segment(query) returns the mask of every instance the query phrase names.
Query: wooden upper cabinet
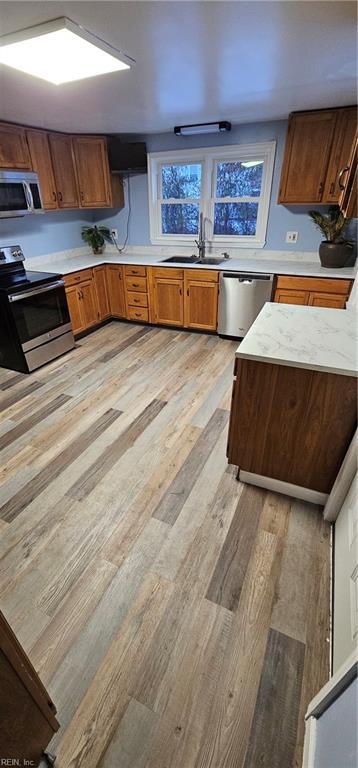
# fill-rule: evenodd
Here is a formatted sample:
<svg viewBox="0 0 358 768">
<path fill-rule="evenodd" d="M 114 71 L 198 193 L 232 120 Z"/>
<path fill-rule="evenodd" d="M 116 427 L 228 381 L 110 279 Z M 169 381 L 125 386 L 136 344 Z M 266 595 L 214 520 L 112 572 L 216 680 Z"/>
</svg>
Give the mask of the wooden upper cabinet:
<svg viewBox="0 0 358 768">
<path fill-rule="evenodd" d="M 339 205 L 344 216 L 349 218 L 357 216 L 357 176 L 358 154 L 358 132 L 356 132 L 355 138 L 353 144 L 350 157 L 346 168 L 346 172 L 342 174 L 339 182 L 340 192 Z"/>
<path fill-rule="evenodd" d="M 107 275 L 106 273 L 107 281 L 107 286 L 110 309 L 111 315 L 117 317 L 126 317 L 126 307 L 124 287 L 124 278 L 123 267 L 120 265 L 107 265 Z"/>
<path fill-rule="evenodd" d="M 328 165 L 336 122 L 338 110 L 324 110 L 320 111 L 294 113 L 290 115 L 282 168 L 278 202 L 288 204 L 304 204 L 321 203 L 323 199 Z"/>
<path fill-rule="evenodd" d="M 64 134 L 49 134 L 49 141 L 57 193 L 58 207 L 62 209 L 65 208 L 79 208 L 79 199 L 73 152 L 71 137 Z"/>
<path fill-rule="evenodd" d="M 79 190 L 80 202 L 80 206 L 85 208 L 108 207 L 111 205 L 111 183 L 107 151 L 107 142 L 104 137 L 86 136 L 77 136 L 73 138 L 73 143 Z"/>
<path fill-rule="evenodd" d="M 27 143 L 25 129 L 19 126 L 2 123 L 0 123 L 0 168 L 15 169 L 24 169 L 31 170 L 31 161 Z"/>
<path fill-rule="evenodd" d="M 322 203 L 337 204 L 349 169 L 350 159 L 356 133 L 357 125 L 357 111 L 355 107 L 340 109 L 338 112 L 332 147 L 329 161 Z"/>
<path fill-rule="evenodd" d="M 56 188 L 49 143 L 48 136 L 45 132 L 34 130 L 27 130 L 26 135 L 30 153 L 32 168 L 38 174 L 39 178 L 41 194 L 44 208 L 50 210 L 57 209 L 58 207 Z"/>
</svg>

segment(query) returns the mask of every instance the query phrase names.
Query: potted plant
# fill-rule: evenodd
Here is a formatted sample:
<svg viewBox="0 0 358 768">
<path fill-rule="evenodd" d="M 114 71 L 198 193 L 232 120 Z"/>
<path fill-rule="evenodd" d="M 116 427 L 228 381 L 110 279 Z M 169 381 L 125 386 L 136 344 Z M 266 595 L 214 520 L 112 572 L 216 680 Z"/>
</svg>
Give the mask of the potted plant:
<svg viewBox="0 0 358 768">
<path fill-rule="evenodd" d="M 102 226 L 97 227 L 97 226 L 90 227 L 88 226 L 83 226 L 81 232 L 83 240 L 89 245 L 90 245 L 95 255 L 101 254 L 104 250 L 105 242 L 112 242 L 112 238 L 111 233 L 108 227 Z"/>
<path fill-rule="evenodd" d="M 343 232 L 349 224 L 351 220 L 344 217 L 338 206 L 331 206 L 327 214 L 320 213 L 319 211 L 309 211 L 309 214 L 316 226 L 324 236 L 324 240 L 320 243 L 319 250 L 319 255 L 322 267 L 334 267 L 338 268 L 352 265 L 352 256 L 354 264 L 353 249 L 353 242 L 343 236 Z"/>
</svg>

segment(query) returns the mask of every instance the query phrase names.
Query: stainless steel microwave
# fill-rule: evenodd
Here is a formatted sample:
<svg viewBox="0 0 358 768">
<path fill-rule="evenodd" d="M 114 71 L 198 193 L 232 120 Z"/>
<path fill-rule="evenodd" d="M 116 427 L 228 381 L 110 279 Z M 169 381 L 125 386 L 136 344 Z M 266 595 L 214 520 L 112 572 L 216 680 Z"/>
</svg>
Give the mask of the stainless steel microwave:
<svg viewBox="0 0 358 768">
<path fill-rule="evenodd" d="M 20 217 L 32 213 L 44 213 L 38 176 L 33 172 L 6 170 L 0 170 L 0 218 Z"/>
</svg>

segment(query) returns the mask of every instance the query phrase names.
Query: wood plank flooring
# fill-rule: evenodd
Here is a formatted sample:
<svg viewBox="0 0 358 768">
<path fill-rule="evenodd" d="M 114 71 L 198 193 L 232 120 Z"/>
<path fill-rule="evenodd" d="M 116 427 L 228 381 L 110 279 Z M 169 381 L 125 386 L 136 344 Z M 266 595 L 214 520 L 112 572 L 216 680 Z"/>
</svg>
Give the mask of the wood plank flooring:
<svg viewBox="0 0 358 768">
<path fill-rule="evenodd" d="M 0 369 L 0 606 L 56 703 L 61 728 L 49 748 L 57 754 L 56 768 L 286 768 L 300 768 L 302 757 L 305 707 L 328 677 L 329 644 L 329 529 L 317 507 L 238 483 L 225 455 L 235 342 L 207 335 L 112 322 L 79 342 L 71 353 L 28 376 Z"/>
</svg>

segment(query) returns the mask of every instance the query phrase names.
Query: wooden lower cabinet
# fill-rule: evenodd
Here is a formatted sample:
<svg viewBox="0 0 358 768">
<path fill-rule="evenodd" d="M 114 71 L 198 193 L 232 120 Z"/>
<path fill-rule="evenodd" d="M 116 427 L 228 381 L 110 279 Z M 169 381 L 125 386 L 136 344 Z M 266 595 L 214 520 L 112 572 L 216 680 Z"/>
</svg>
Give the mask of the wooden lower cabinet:
<svg viewBox="0 0 358 768">
<path fill-rule="evenodd" d="M 101 321 L 110 317 L 110 311 L 108 294 L 107 283 L 107 273 L 106 266 L 104 265 L 93 268 L 93 274 L 97 299 L 98 319 Z"/>
<path fill-rule="evenodd" d="M 184 325 L 189 328 L 216 331 L 217 327 L 218 293 L 218 286 L 217 282 L 208 282 L 193 279 L 189 276 L 185 275 L 184 288 L 185 288 L 184 297 Z"/>
<path fill-rule="evenodd" d="M 153 323 L 178 326 L 184 326 L 184 321 L 183 284 L 183 279 L 173 279 L 162 277 L 155 277 L 153 283 L 152 302 L 153 300 Z"/>
<path fill-rule="evenodd" d="M 251 360 L 239 359 L 234 373 L 236 377 L 231 408 L 227 456 L 230 463 L 238 466 L 240 470 L 313 490 L 325 494 L 329 494 L 356 428 L 357 413 L 356 396 L 356 381 L 354 377 Z"/>
<path fill-rule="evenodd" d="M 85 330 L 83 323 L 83 319 L 81 314 L 80 299 L 80 291 L 79 286 L 74 285 L 66 288 L 66 297 L 74 335 L 78 334 Z"/>
<path fill-rule="evenodd" d="M 323 307 L 331 308 L 344 309 L 348 296 L 344 295 L 314 292 L 309 294 L 309 298 L 308 303 L 310 306 Z"/>
<path fill-rule="evenodd" d="M 0 756 L 2 765 L 29 765 L 38 766 L 44 752 L 54 733 L 59 729 L 59 724 L 56 718 L 56 709 L 35 670 L 2 613 L 0 612 Z"/>
<path fill-rule="evenodd" d="M 303 291 L 284 289 L 276 289 L 274 301 L 277 303 L 286 303 L 300 305 L 308 305 L 309 301 L 309 291 Z"/>
<path fill-rule="evenodd" d="M 106 269 L 107 285 L 110 312 L 111 316 L 126 318 L 126 306 L 124 288 L 124 271 L 122 265 L 107 265 Z"/>
<path fill-rule="evenodd" d="M 352 281 L 346 279 L 326 278 L 317 278 L 285 276 L 278 276 L 277 281 L 274 299 L 275 302 L 282 303 L 297 304 L 333 308 L 344 309 L 352 286 Z"/>
</svg>

